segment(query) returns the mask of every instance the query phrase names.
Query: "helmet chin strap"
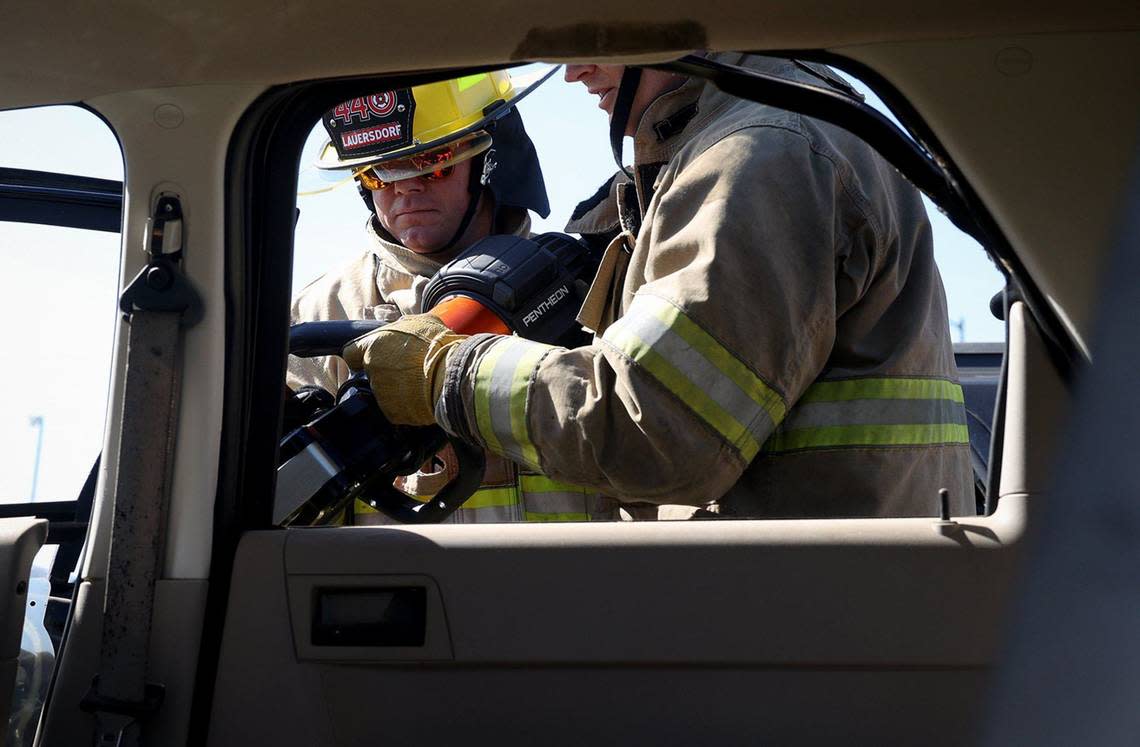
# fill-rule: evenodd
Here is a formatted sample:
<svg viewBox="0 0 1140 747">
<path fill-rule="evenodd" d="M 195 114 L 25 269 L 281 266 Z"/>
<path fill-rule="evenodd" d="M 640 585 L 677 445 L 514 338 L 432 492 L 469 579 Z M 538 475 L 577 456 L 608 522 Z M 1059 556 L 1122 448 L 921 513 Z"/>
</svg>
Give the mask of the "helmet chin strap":
<svg viewBox="0 0 1140 747">
<path fill-rule="evenodd" d="M 475 215 L 481 202 L 483 187 L 481 180 L 482 172 L 482 157 L 471 160 L 467 189 L 469 197 L 467 209 L 456 231 L 446 245 L 434 251 L 420 253 L 424 256 L 431 256 L 449 252 L 464 235 Z M 475 168 L 478 162 L 479 168 Z"/>
<path fill-rule="evenodd" d="M 626 66 L 620 81 L 612 115 L 610 119 L 610 143 L 614 159 L 619 168 L 632 180 L 633 176 L 623 163 L 622 159 L 623 141 L 630 117 L 632 104 L 640 84 L 642 72 L 640 67 Z"/>
</svg>

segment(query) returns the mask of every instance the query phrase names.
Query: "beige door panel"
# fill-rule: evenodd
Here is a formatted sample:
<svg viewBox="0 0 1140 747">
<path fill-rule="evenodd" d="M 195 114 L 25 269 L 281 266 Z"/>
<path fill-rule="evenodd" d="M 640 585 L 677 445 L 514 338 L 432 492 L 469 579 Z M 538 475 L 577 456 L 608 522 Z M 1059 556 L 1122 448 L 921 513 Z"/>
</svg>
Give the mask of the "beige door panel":
<svg viewBox="0 0 1140 747">
<path fill-rule="evenodd" d="M 995 583 L 1003 586 L 1013 565 L 1008 547 L 1020 537 L 1020 512 L 1011 500 L 999 516 L 962 522 L 947 536 L 938 535 L 934 520 L 727 521 L 654 524 L 478 525 L 290 531 L 284 550 L 290 589 L 297 578 L 354 579 L 367 575 L 384 588 L 386 575 L 421 573 L 439 585 L 456 662 L 695 663 L 825 663 L 851 665 L 986 665 L 996 645 L 990 625 L 1002 601 L 989 592 Z M 973 610 L 955 632 L 935 634 L 951 611 Z M 313 608 L 292 600 L 295 637 Z"/>
<path fill-rule="evenodd" d="M 213 744 L 232 744 L 253 736 L 247 725 L 273 717 L 289 723 L 271 736 L 288 744 L 364 744 L 381 736 L 445 741 L 502 735 L 515 742 L 543 733 L 556 743 L 615 736 L 696 739 L 714 722 L 720 739 L 787 736 L 807 717 L 817 722 L 807 734 L 876 737 L 899 733 L 900 718 L 944 727 L 978 709 L 986 672 L 998 647 L 998 625 L 1022 536 L 1025 502 L 1010 498 L 994 517 L 964 520 L 948 530 L 927 519 L 400 527 L 365 527 L 249 533 L 239 553 L 214 708 Z M 426 653 L 410 662 L 406 649 L 321 647 L 312 642 L 316 589 L 394 589 L 418 584 L 442 603 L 426 605 Z M 288 702 L 252 695 L 259 680 L 287 693 Z M 451 657 L 438 637 L 441 625 L 449 638 Z"/>
<path fill-rule="evenodd" d="M 366 745 L 395 740 L 435 743 L 908 743 L 969 744 L 979 727 L 1028 518 L 1043 483 L 1021 479 L 1048 469 L 1048 435 L 1062 419 L 1067 399 L 1022 303 L 1011 310 L 1005 467 L 1001 500 L 996 514 L 941 524 L 933 519 L 739 521 L 359 527 L 250 532 L 244 536 L 236 559 L 211 726 L 211 744 Z M 315 645 L 312 627 L 321 590 L 390 590 L 423 587 L 423 654 L 384 646 L 344 647 Z"/>
</svg>

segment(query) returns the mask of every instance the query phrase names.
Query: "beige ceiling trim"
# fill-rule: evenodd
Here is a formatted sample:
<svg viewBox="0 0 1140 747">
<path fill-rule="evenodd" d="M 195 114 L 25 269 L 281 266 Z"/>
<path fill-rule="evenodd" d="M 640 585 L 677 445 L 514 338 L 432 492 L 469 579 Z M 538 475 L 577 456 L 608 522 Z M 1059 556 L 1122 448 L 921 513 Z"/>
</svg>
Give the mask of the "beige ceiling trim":
<svg viewBox="0 0 1140 747">
<path fill-rule="evenodd" d="M 130 0 L 70 3 L 66 6 L 27 1 L 6 3 L 0 34 L 0 108 L 82 100 L 117 91 L 238 82 L 268 85 L 332 77 L 477 65 L 526 58 L 616 57 L 651 54 L 653 59 L 705 43 L 713 49 L 767 49 L 822 48 L 922 39 L 1105 28 L 1140 28 L 1140 3 L 1118 0 L 1044 4 L 1030 0 L 998 0 L 986 3 L 915 3 L 910 0 L 807 0 L 803 2 L 720 0 L 658 0 L 650 5 L 634 0 L 581 0 L 540 5 L 526 0 L 504 0 L 490 8 L 474 10 L 468 0 L 437 0 L 428 16 L 420 3 L 391 3 L 378 7 L 304 0 L 257 0 L 208 6 Z"/>
</svg>

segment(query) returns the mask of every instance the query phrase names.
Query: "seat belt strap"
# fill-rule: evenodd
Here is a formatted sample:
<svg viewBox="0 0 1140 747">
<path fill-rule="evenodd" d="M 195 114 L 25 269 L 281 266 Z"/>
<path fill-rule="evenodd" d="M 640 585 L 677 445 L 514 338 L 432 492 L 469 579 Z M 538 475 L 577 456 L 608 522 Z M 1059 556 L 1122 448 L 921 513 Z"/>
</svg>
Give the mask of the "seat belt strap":
<svg viewBox="0 0 1140 747">
<path fill-rule="evenodd" d="M 124 291 L 119 303 L 129 323 L 126 369 L 115 487 L 113 493 L 113 519 L 105 589 L 99 670 L 80 706 L 96 716 L 94 744 L 100 747 L 135 747 L 141 743 L 140 723 L 159 709 L 163 698 L 163 685 L 147 682 L 147 663 L 156 579 L 163 550 L 179 389 L 178 365 L 181 328 L 199 320 L 202 303 L 180 270 L 182 222 L 181 205 L 176 195 L 161 195 L 147 230 L 149 262 Z"/>
</svg>

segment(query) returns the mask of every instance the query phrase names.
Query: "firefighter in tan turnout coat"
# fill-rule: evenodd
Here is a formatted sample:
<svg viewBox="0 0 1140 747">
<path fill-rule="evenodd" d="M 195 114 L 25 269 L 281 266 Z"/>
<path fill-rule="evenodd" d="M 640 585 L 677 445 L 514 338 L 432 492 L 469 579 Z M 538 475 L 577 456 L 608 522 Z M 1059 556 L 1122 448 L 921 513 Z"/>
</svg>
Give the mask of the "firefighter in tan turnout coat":
<svg viewBox="0 0 1140 747">
<path fill-rule="evenodd" d="M 639 81 L 618 66 L 571 65 L 566 78 L 583 82 L 607 111 L 628 110 L 627 134 L 634 136 L 634 184 L 616 189 L 624 233 L 609 246 L 581 317 L 597 333 L 592 345 L 571 350 L 490 334 L 457 339 L 432 318 L 414 316 L 350 344 L 345 354 L 354 364 L 367 366 L 380 407 L 396 422 L 438 422 L 450 432 L 558 479 L 588 485 L 624 500 L 702 505 L 715 501 L 722 515 L 771 517 L 931 515 L 937 509 L 939 488 L 949 489 L 955 514 L 974 514 L 965 414 L 950 343 L 944 292 L 933 257 L 931 231 L 918 193 L 864 143 L 838 128 L 795 114 L 736 99 L 701 81 L 645 70 Z M 730 55 L 718 59 L 818 84 L 822 74 L 786 61 Z M 428 384 L 420 397 L 397 401 L 390 395 L 395 358 Z"/>
<path fill-rule="evenodd" d="M 365 228 L 369 246 L 361 255 L 303 288 L 292 305 L 292 322 L 357 319 L 395 320 L 404 315 L 421 313 L 424 287 L 441 266 L 490 233 L 529 235 L 529 209 L 545 216 L 550 212 L 536 153 L 513 104 L 521 96 L 506 73 L 492 72 L 353 99 L 326 113 L 323 120 L 330 137 L 317 166 L 323 168 L 351 171 L 371 212 Z M 448 521 L 457 523 L 613 519 L 617 504 L 598 497 L 595 491 L 557 482 L 490 454 L 481 488 Z M 290 356 L 286 384 L 295 390 L 316 386 L 334 393 L 351 373 L 340 357 L 302 358 Z M 454 476 L 455 460 L 446 449 L 428 466 L 396 483 L 405 491 L 423 498 L 433 495 Z M 357 520 L 371 524 L 382 519 L 358 501 Z M 484 113 L 494 105 L 493 116 Z"/>
</svg>

